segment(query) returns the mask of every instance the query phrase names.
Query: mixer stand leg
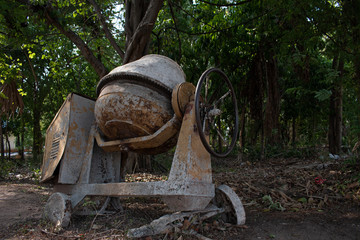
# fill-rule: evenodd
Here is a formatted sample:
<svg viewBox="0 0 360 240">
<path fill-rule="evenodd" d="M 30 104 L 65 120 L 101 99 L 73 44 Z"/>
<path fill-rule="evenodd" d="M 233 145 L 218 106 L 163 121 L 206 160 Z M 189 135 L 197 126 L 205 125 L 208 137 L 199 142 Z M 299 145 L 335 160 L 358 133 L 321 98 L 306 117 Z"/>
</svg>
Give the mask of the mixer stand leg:
<svg viewBox="0 0 360 240">
<path fill-rule="evenodd" d="M 185 192 L 179 196 L 164 196 L 163 200 L 169 208 L 175 211 L 188 211 L 204 209 L 209 203 L 214 196 L 215 190 L 214 184 L 212 182 L 211 157 L 209 153 L 202 144 L 199 135 L 199 129 L 195 128 L 196 124 L 194 108 L 194 103 L 190 102 L 187 106 L 185 115 L 184 115 L 171 168 L 168 180 L 169 183 L 177 183 L 184 185 L 193 186 L 200 183 L 208 186 L 210 190 L 207 197 L 193 196 L 187 196 Z"/>
</svg>

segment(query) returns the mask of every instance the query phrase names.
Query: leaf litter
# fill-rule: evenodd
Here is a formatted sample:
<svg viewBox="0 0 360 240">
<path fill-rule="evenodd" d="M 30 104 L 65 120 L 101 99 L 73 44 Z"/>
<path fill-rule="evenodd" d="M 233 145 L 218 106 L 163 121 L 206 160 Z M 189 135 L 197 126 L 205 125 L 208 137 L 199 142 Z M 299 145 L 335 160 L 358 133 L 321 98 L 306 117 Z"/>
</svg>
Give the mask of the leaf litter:
<svg viewBox="0 0 360 240">
<path fill-rule="evenodd" d="M 230 186 L 238 195 L 241 199 L 246 211 L 267 212 L 318 212 L 330 210 L 336 205 L 343 204 L 355 205 L 359 206 L 360 196 L 360 188 L 359 165 L 348 168 L 339 159 L 325 164 L 312 159 L 275 158 L 260 162 L 243 162 L 235 159 L 213 159 L 213 180 L 216 186 L 223 184 Z M 70 227 L 56 233 L 49 223 L 39 220 L 11 226 L 14 239 L 127 239 L 126 235 L 130 228 L 138 228 L 172 212 L 157 198 L 126 198 L 121 200 L 124 211 L 107 214 L 84 216 L 73 216 Z M 219 217 L 202 220 L 196 217 L 185 217 L 177 222 L 162 235 L 149 237 L 145 239 L 222 239 L 230 238 L 249 228 L 249 225 L 237 226 L 226 223 Z M 168 180 L 164 174 L 145 173 L 126 174 L 126 182 L 140 181 L 144 182 Z M 32 174 L 23 174 L 24 178 L 28 183 L 31 179 Z M 22 181 L 17 177 L 11 176 L 8 181 Z"/>
</svg>

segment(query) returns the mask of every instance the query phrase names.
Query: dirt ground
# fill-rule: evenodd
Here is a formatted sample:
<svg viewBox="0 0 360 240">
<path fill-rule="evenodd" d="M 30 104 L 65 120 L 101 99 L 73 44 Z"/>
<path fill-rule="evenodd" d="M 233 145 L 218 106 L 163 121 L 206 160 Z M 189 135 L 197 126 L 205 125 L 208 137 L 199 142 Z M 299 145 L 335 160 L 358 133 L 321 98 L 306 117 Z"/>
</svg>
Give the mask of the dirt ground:
<svg viewBox="0 0 360 240">
<path fill-rule="evenodd" d="M 41 217 L 42 205 L 47 196 L 44 190 L 31 183 L 4 183 L 0 185 L 0 207 L 1 211 L 0 218 L 0 231 L 4 232 L 7 227 L 17 223 L 26 221 L 29 219 L 38 219 Z"/>
<path fill-rule="evenodd" d="M 216 218 L 211 219 L 200 224 L 180 229 L 161 235 L 145 238 L 149 239 L 201 239 L 201 236 L 213 239 L 330 239 L 360 239 L 360 207 L 359 200 L 360 188 L 356 178 L 358 172 L 344 168 L 342 164 L 331 164 L 318 163 L 313 160 L 283 159 L 275 159 L 263 163 L 237 162 L 214 162 L 214 183 L 219 184 L 227 184 L 233 188 L 241 198 L 245 208 L 247 217 L 246 225 L 239 227 L 225 223 Z M 22 176 L 4 180 L 0 182 L 0 239 L 126 239 L 126 233 L 128 229 L 144 225 L 170 212 L 159 199 L 133 198 L 121 200 L 125 211 L 107 215 L 87 216 L 73 216 L 69 227 L 56 233 L 51 225 L 41 218 L 43 207 L 51 193 L 51 186 L 37 184 L 36 180 Z M 135 174 L 132 179 L 156 180 L 159 175 L 145 174 Z M 201 235 L 196 236 L 190 233 L 188 229 L 192 229 Z M 319 184 L 319 178 L 325 180 Z"/>
</svg>

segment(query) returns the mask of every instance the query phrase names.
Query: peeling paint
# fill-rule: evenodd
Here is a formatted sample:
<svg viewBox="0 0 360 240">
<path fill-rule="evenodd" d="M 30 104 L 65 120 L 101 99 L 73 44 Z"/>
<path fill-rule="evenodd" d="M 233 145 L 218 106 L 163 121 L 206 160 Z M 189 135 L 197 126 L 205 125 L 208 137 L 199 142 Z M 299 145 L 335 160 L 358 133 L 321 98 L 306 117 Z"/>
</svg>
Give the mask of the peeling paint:
<svg viewBox="0 0 360 240">
<path fill-rule="evenodd" d="M 142 86 L 127 84 L 121 85 L 121 83 L 115 83 L 104 88 L 95 104 L 95 115 L 98 126 L 109 140 L 122 139 L 144 136 L 155 132 L 159 129 L 171 119 L 173 115 L 170 100 L 161 95 L 155 91 Z"/>
<path fill-rule="evenodd" d="M 71 195 L 71 202 L 74 208 L 86 195 L 121 196 L 160 196 L 172 210 L 188 211 L 204 209 L 215 196 L 215 187 L 212 182 L 211 157 L 201 142 L 195 118 L 195 109 L 193 99 L 193 86 L 189 86 L 181 105 L 182 123 L 180 128 L 181 116 L 174 113 L 171 102 L 171 96 L 167 93 L 178 84 L 185 81 L 185 77 L 180 67 L 174 62 L 165 57 L 157 55 L 150 55 L 139 60 L 117 68 L 112 71 L 100 81 L 97 102 L 82 97 L 75 94 L 69 95 L 47 132 L 45 155 L 43 163 L 43 180 L 50 179 L 61 159 L 59 174 L 54 190 Z M 120 169 L 123 163 L 121 151 L 136 151 L 151 154 L 165 151 L 175 143 L 177 138 L 177 145 L 168 181 L 133 183 L 120 182 Z M 141 83 L 142 79 L 153 83 Z M 133 79 L 124 79 L 125 75 Z M 165 88 L 166 94 L 162 92 Z"/>
<path fill-rule="evenodd" d="M 95 103 L 95 101 L 85 97 L 75 94 L 69 94 L 63 105 L 58 112 L 53 121 L 48 128 L 45 143 L 45 150 L 43 160 L 42 174 L 41 181 L 44 182 L 52 178 L 56 168 L 60 164 L 58 183 L 65 183 L 72 184 L 76 183 L 81 170 L 82 160 L 84 156 L 90 129 L 91 126 L 95 120 L 93 111 Z"/>
</svg>

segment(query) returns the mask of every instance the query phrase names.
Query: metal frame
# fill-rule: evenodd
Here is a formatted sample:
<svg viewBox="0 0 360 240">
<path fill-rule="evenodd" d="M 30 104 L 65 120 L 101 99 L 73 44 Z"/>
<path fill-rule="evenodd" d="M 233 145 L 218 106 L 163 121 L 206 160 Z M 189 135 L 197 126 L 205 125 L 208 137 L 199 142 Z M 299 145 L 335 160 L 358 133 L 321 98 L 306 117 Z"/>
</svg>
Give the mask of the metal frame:
<svg viewBox="0 0 360 240">
<path fill-rule="evenodd" d="M 163 201 L 168 205 L 170 209 L 178 211 L 187 211 L 204 209 L 215 195 L 215 187 L 212 182 L 211 163 L 211 156 L 201 143 L 198 131 L 196 126 L 194 102 L 190 102 L 187 106 L 182 122 L 177 145 L 170 173 L 167 181 L 151 182 L 120 182 L 121 150 L 132 148 L 148 148 L 161 145 L 161 141 L 156 139 L 163 139 L 163 136 L 168 134 L 173 135 L 177 128 L 180 120 L 174 115 L 174 118 L 169 121 L 166 127 L 162 128 L 152 135 L 144 137 L 133 139 L 106 142 L 99 133 L 95 122 L 91 125 L 90 129 L 87 133 L 88 139 L 86 143 L 86 148 L 82 149 L 84 153 L 82 159 L 76 159 L 81 165 L 77 182 L 73 184 L 65 184 L 70 181 L 57 182 L 54 187 L 54 192 L 61 192 L 70 196 L 71 204 L 74 209 L 85 196 L 98 195 L 96 196 L 129 197 L 141 196 L 152 197 L 162 197 Z M 85 135 L 77 134 L 76 139 L 84 142 Z M 59 168 L 63 170 L 64 159 L 62 159 Z M 70 151 L 72 146 L 71 146 L 63 152 Z M 71 114 L 74 109 L 67 109 Z M 70 104 L 74 105 L 69 97 Z M 68 158 L 66 165 L 70 162 Z M 73 175 L 68 177 L 72 179 Z M 98 173 L 106 173 L 101 175 Z"/>
<path fill-rule="evenodd" d="M 115 140 L 108 141 L 99 128 L 101 124 L 95 121 L 96 105 L 94 100 L 75 94 L 70 94 L 52 122 L 47 131 L 41 182 L 55 180 L 54 192 L 45 207 L 45 215 L 57 225 L 64 227 L 69 223 L 71 208 L 75 207 L 87 196 L 132 197 L 161 197 L 167 206 L 174 211 L 192 211 L 205 209 L 215 196 L 215 186 L 212 182 L 211 155 L 206 143 L 210 140 L 197 123 L 196 116 L 198 109 L 199 97 L 193 97 L 200 94 L 194 92 L 195 87 L 191 84 L 180 83 L 172 95 L 172 106 L 176 112 L 171 119 L 171 111 L 169 117 L 159 129 L 146 136 Z M 122 152 L 131 151 L 152 154 L 162 152 L 174 144 L 177 137 L 176 149 L 169 176 L 167 181 L 147 182 L 123 182 L 120 172 L 123 165 Z M 238 224 L 242 218 L 245 222 L 244 212 L 237 210 L 236 205 L 243 209 L 240 199 L 229 189 L 223 191 L 229 201 L 233 203 Z M 178 66 L 171 62 L 169 69 L 179 72 Z M 130 70 L 139 67 L 135 64 L 121 67 Z M 160 61 L 168 61 L 167 58 L 152 56 Z M 181 70 L 180 77 L 176 82 L 184 81 Z M 155 75 L 161 72 L 153 70 Z M 152 63 L 156 66 L 163 66 L 158 64 Z M 115 109 L 110 111 L 121 112 Z"/>
</svg>

